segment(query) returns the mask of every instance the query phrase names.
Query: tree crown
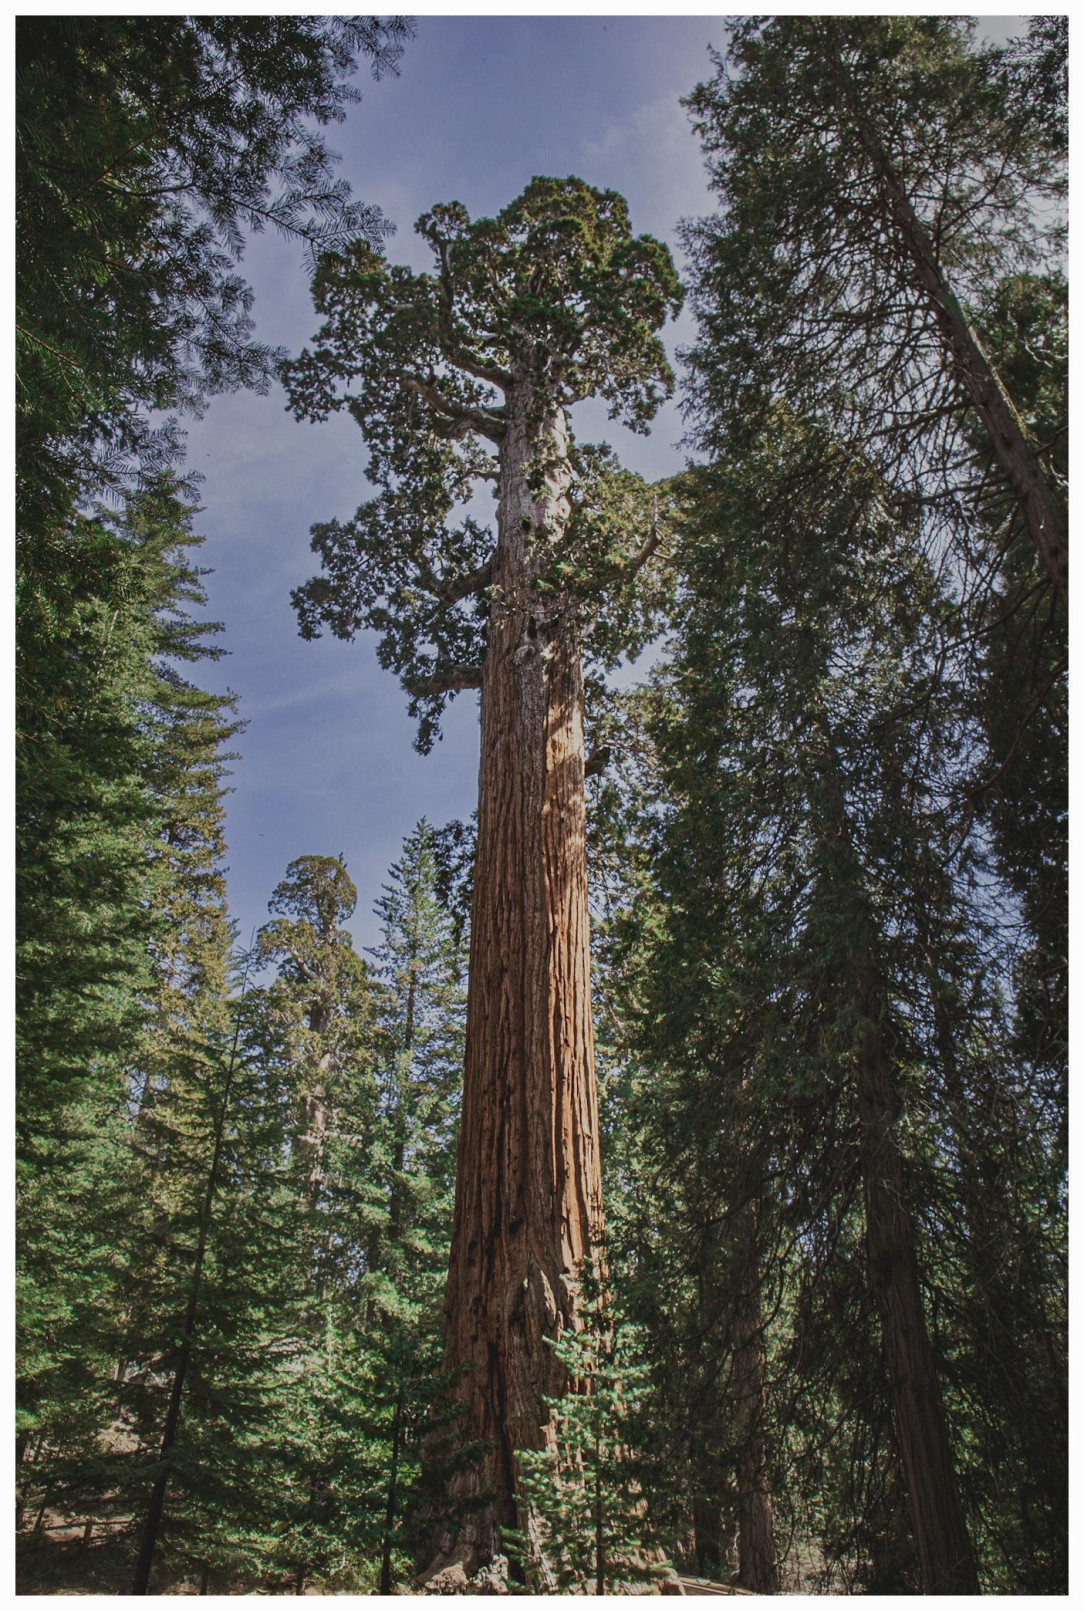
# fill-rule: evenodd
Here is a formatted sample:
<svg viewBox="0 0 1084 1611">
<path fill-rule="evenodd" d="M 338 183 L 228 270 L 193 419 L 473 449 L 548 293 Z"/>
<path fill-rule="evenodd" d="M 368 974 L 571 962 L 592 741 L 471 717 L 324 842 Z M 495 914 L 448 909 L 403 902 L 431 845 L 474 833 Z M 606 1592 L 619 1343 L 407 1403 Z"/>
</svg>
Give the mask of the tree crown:
<svg viewBox="0 0 1084 1611">
<path fill-rule="evenodd" d="M 526 410 L 528 427 L 589 396 L 605 397 L 613 417 L 642 430 L 674 383 L 657 330 L 681 307 L 682 292 L 667 248 L 649 236 L 632 236 L 624 199 L 575 179 L 536 178 L 497 218 L 472 221 L 461 202 L 435 206 L 416 225 L 434 251 L 435 271 L 422 274 L 390 265 L 366 240 L 320 259 L 313 296 L 323 322 L 314 345 L 281 370 L 295 416 L 317 420 L 346 408 L 361 426 L 369 450 L 368 479 L 381 491 L 348 522 L 331 521 L 312 528 L 325 573 L 294 592 L 303 636 L 317 636 L 324 624 L 343 639 L 368 626 L 381 632 L 380 662 L 399 673 L 421 720 L 418 748 L 430 747 L 448 693 L 479 685 L 494 545 L 493 533 L 466 511 L 478 480 L 496 481 L 509 421 Z M 647 624 L 627 585 L 658 544 L 658 505 L 640 478 L 621 471 L 611 450 L 566 444 L 568 528 L 535 542 L 531 563 L 538 597 L 589 604 L 599 659 L 612 662 Z M 520 447 L 525 475 L 544 467 L 541 440 Z"/>
</svg>

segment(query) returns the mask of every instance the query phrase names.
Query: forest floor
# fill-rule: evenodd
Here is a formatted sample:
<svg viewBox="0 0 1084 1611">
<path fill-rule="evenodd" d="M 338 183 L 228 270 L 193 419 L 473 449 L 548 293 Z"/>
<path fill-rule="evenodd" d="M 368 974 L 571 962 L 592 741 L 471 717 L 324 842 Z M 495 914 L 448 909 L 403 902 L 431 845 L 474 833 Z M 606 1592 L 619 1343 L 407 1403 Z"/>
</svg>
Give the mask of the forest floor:
<svg viewBox="0 0 1084 1611">
<path fill-rule="evenodd" d="M 16 1535 L 16 1593 L 20 1595 L 126 1595 L 130 1590 L 135 1564 L 134 1539 L 105 1533 L 84 1543 L 81 1527 L 44 1529 L 35 1534 L 23 1533 Z M 198 1594 L 198 1582 L 171 1581 L 167 1573 L 165 1580 L 156 1583 L 157 1592 Z"/>
<path fill-rule="evenodd" d="M 16 1534 L 16 1593 L 20 1595 L 93 1596 L 128 1596 L 135 1569 L 138 1539 L 130 1532 L 105 1531 L 84 1543 L 82 1522 L 45 1528 L 35 1534 L 27 1531 Z M 153 1593 L 168 1595 L 199 1595 L 202 1589 L 197 1576 L 186 1570 L 171 1571 L 167 1563 L 153 1572 Z M 284 1580 L 280 1586 L 244 1584 L 211 1576 L 204 1592 L 211 1594 L 297 1594 L 294 1585 Z M 330 1591 L 316 1584 L 303 1592 L 316 1596 Z"/>
</svg>

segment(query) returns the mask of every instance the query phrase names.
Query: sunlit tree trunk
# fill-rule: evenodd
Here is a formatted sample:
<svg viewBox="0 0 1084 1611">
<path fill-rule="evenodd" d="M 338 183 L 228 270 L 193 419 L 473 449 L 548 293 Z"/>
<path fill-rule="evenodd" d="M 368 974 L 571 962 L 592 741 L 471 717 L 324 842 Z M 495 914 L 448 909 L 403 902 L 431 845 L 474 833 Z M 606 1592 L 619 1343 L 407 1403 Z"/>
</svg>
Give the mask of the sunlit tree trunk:
<svg viewBox="0 0 1084 1611">
<path fill-rule="evenodd" d="M 467 1403 L 467 1434 L 489 1445 L 480 1464 L 458 1479 L 456 1498 L 491 1491 L 493 1502 L 470 1513 L 439 1540 L 436 1567 L 460 1564 L 467 1573 L 500 1548 L 499 1528 L 516 1523 L 516 1453 L 543 1443 L 547 1411 L 542 1396 L 564 1392 L 563 1372 L 544 1339 L 576 1323 L 571 1278 L 602 1236 L 601 1190 L 591 1005 L 585 834 L 582 667 L 575 616 L 563 601 L 536 587 L 537 576 L 569 521 L 566 421 L 518 382 L 509 393 L 507 434 L 501 450 L 497 551 L 482 689 L 478 837 L 473 900 L 464 1086 L 450 1269 L 446 1292 L 447 1367 L 468 1369 L 456 1390 Z"/>
</svg>

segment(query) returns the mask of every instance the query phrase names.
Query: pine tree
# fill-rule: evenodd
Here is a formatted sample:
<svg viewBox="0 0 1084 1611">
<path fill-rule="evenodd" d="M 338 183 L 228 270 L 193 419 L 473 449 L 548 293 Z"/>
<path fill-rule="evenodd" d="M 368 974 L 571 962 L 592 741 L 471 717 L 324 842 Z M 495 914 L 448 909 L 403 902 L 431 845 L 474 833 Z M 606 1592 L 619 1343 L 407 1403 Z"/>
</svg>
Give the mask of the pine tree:
<svg viewBox="0 0 1084 1611">
<path fill-rule="evenodd" d="M 51 543 L 50 523 L 124 471 L 123 458 L 134 450 L 160 465 L 176 439 L 148 425 L 147 411 L 194 406 L 211 390 L 266 383 L 273 354 L 252 339 L 251 293 L 235 270 L 245 230 L 275 227 L 313 250 L 367 232 L 377 241 L 387 228 L 377 209 L 352 201 L 316 126 L 340 119 L 357 92 L 347 83 L 361 53 L 377 73 L 395 69 L 410 28 L 401 19 L 212 17 L 23 17 L 17 27 L 18 479 L 20 536 L 29 544 Z"/>
<path fill-rule="evenodd" d="M 1035 431 L 979 337 L 990 290 L 1012 275 L 1056 276 L 1064 165 L 1044 135 L 1013 110 L 1002 54 L 973 45 L 970 25 L 939 18 L 802 18 L 748 19 L 732 33 L 728 61 L 689 100 L 723 211 L 688 231 L 700 282 L 701 345 L 691 354 L 701 440 L 750 440 L 764 428 L 774 396 L 827 423 L 877 457 L 897 489 L 924 499 L 962 561 L 981 573 L 990 555 L 974 525 L 1007 524 L 1006 540 L 1030 543 L 1030 557 L 1064 606 L 1068 587 L 1063 478 L 1051 438 Z"/>
<path fill-rule="evenodd" d="M 26 610 L 35 612 L 42 628 L 20 646 L 18 1234 L 21 1424 L 35 1458 L 27 1480 L 70 1491 L 76 1443 L 93 1467 L 97 1439 L 112 1418 L 112 1387 L 131 1248 L 122 1229 L 141 1219 L 139 1169 L 131 1147 L 131 1114 L 161 1046 L 196 1031 L 190 1017 L 221 1012 L 226 940 L 221 874 L 221 796 L 232 699 L 204 693 L 182 677 L 180 667 L 213 653 L 189 608 L 203 601 L 197 574 L 184 550 L 192 544 L 191 512 L 168 480 L 133 502 L 123 514 L 80 519 L 73 525 L 68 560 L 98 567 L 94 603 L 79 584 L 67 594 L 57 583 L 26 582 Z"/>
<path fill-rule="evenodd" d="M 647 1518 L 634 1451 L 636 1416 L 649 1371 L 637 1358 L 637 1340 L 632 1329 L 614 1317 L 589 1265 L 583 1273 L 582 1328 L 550 1343 L 568 1373 L 569 1391 L 549 1403 L 554 1436 L 549 1446 L 521 1454 L 525 1524 L 513 1546 L 522 1557 L 531 1586 L 549 1593 L 643 1592 L 643 1585 L 654 1585 L 668 1570 L 647 1535 Z"/>
<path fill-rule="evenodd" d="M 986 1583 L 1060 1581 L 1062 1308 L 1056 1134 L 1014 1057 L 1004 998 L 1010 970 L 1012 908 L 983 834 L 970 835 L 957 788 L 973 763 L 966 654 L 947 660 L 941 627 L 955 618 L 917 538 L 872 468 L 780 410 L 772 437 L 747 457 L 691 478 L 674 662 L 649 705 L 661 788 L 647 820 L 656 886 L 635 892 L 626 923 L 627 1040 L 648 1072 L 632 1094 L 630 1156 L 647 1168 L 649 1187 L 624 1216 L 639 1267 L 629 1295 L 672 1377 L 738 1381 L 742 1283 L 729 1260 L 750 1203 L 756 1214 L 766 1352 L 769 1464 L 784 1474 L 773 1495 L 819 1533 L 824 1560 L 852 1586 L 903 1590 L 935 1579 L 927 1509 L 914 1491 L 951 1482 L 915 1444 L 904 1399 L 913 1369 L 934 1372 L 925 1407 L 941 1399 L 961 1466 L 957 1505 L 966 1507 Z M 1016 1513 L 1040 1487 L 1049 1499 L 1035 1519 L 1041 1567 L 1014 1543 Z M 1018 1271 L 1026 1242 L 1037 1259 L 1011 1302 L 996 1273 L 995 1242 Z M 892 1341 L 895 1284 L 911 1280 L 908 1335 Z M 1009 1362 L 1029 1354 L 1045 1383 L 1034 1400 Z M 705 1276 L 722 1302 L 713 1328 L 701 1312 Z M 1015 1475 L 1009 1480 L 987 1437 L 997 1423 Z M 1051 1460 L 1045 1469 L 1027 1430 L 1038 1415 Z M 1010 1205 L 992 1181 L 1009 1173 L 1016 1184 Z M 702 1239 L 714 1224 L 716 1250 L 702 1267 Z M 938 1500 L 940 1529 L 952 1523 L 949 1501 Z M 691 1416 L 711 1405 L 693 1388 Z M 877 1192 L 894 1181 L 890 1212 Z"/>
<path fill-rule="evenodd" d="M 262 964 L 274 964 L 277 977 L 257 993 L 245 1051 L 276 1114 L 281 1180 L 280 1232 L 285 1246 L 285 1289 L 279 1312 L 268 1320 L 279 1371 L 278 1399 L 262 1432 L 281 1453 L 265 1474 L 264 1509 L 271 1521 L 263 1567 L 301 1588 L 311 1580 L 355 1586 L 360 1555 L 374 1536 L 369 1470 L 373 1455 L 369 1441 L 351 1433 L 363 1425 L 374 1384 L 371 1359 L 360 1344 L 360 1272 L 368 1218 L 373 1214 L 373 1159 L 380 1137 L 374 1046 L 374 985 L 345 925 L 354 910 L 357 893 L 340 858 L 306 855 L 291 863 L 268 904 L 273 918 L 259 933 L 256 950 Z"/>
<path fill-rule="evenodd" d="M 647 489 L 604 454 L 572 448 L 566 410 L 579 398 L 602 395 L 616 416 L 642 429 L 672 382 L 656 332 L 681 299 L 667 250 L 648 237 L 632 237 L 623 200 L 574 180 L 537 179 L 497 219 L 472 222 L 460 203 L 433 208 L 417 226 L 434 251 L 434 274 L 389 268 L 365 243 L 323 260 L 314 287 L 324 321 L 317 344 L 284 370 L 295 413 L 316 419 L 346 407 L 362 425 L 378 496 L 349 523 L 314 528 L 326 572 L 297 593 L 303 633 L 328 625 L 343 638 L 368 624 L 382 631 L 380 660 L 399 672 L 421 722 L 419 744 L 428 748 L 443 701 L 458 688 L 481 687 L 482 758 L 472 920 L 466 1067 L 447 1313 L 449 1371 L 461 1370 L 471 1436 L 492 1446 L 485 1464 L 460 1483 L 461 1493 L 493 1494 L 438 1543 L 434 1566 L 469 1572 L 498 1548 L 500 1526 L 515 1520 L 515 1453 L 538 1444 L 545 1417 L 543 1393 L 561 1390 L 563 1371 L 542 1340 L 575 1317 L 568 1276 L 599 1237 L 601 1212 L 590 1000 L 583 791 L 583 640 L 595 599 L 599 655 L 613 657 L 637 571 L 659 544 Z M 497 482 L 497 542 L 470 517 L 448 524 L 479 478 Z"/>
<path fill-rule="evenodd" d="M 268 1536 L 254 1556 L 281 1582 L 390 1589 L 408 1573 L 421 1447 L 440 1380 L 440 1295 L 447 1262 L 455 1123 L 462 1054 L 462 961 L 449 918 L 437 898 L 433 833 L 423 822 L 409 838 L 377 908 L 384 934 L 370 969 L 359 957 L 344 926 L 355 904 L 355 889 L 339 858 L 304 856 L 293 862 L 270 902 L 275 918 L 259 933 L 258 954 L 277 966 L 277 980 L 256 994 L 245 1051 L 277 1113 L 282 1158 L 280 1232 L 286 1239 L 287 1288 L 270 1333 L 281 1395 L 263 1431 L 280 1456 L 263 1466 L 261 1511 L 268 1519 Z"/>
<path fill-rule="evenodd" d="M 450 1430 L 434 1406 L 446 1386 L 441 1367 L 442 1304 L 454 1198 L 454 1162 L 460 1107 L 465 1019 L 465 956 L 459 917 L 441 897 L 440 833 L 422 819 L 408 837 L 375 909 L 381 923 L 381 942 L 371 953 L 374 976 L 383 987 L 377 1045 L 383 1133 L 375 1160 L 379 1215 L 372 1224 L 366 1254 L 367 1333 L 383 1388 L 385 1426 L 391 1433 L 391 1458 L 385 1462 L 379 1589 L 384 1594 L 409 1575 L 410 1554 L 425 1542 L 427 1524 L 421 1456 L 428 1442 L 430 1465 L 437 1465 L 431 1447 Z"/>
</svg>

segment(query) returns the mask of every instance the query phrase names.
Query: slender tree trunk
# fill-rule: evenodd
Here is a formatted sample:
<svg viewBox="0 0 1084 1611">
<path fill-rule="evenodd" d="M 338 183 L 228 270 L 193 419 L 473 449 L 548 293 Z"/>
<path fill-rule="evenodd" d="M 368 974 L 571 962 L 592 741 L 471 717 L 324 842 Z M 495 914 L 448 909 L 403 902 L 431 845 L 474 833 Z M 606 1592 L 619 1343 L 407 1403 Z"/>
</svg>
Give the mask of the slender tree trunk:
<svg viewBox="0 0 1084 1611">
<path fill-rule="evenodd" d="M 693 1500 L 694 1545 L 698 1575 L 718 1581 L 723 1569 L 724 1545 L 721 1522 L 721 1507 L 718 1498 L 705 1494 L 697 1494 Z"/>
<path fill-rule="evenodd" d="M 400 1386 L 393 1415 L 391 1462 L 385 1512 L 385 1524 L 382 1542 L 382 1553 L 379 1591 L 381 1595 L 390 1595 L 392 1591 L 392 1553 L 393 1531 L 397 1511 L 398 1493 L 398 1475 L 403 1397 L 403 1390 Z"/>
<path fill-rule="evenodd" d="M 870 126 L 862 108 L 855 109 L 855 122 L 861 142 L 869 155 L 884 194 L 889 214 L 941 331 L 953 375 L 983 422 L 999 465 L 1023 511 L 1026 523 L 1042 564 L 1060 599 L 1068 607 L 1067 518 L 997 373 L 965 315 L 941 266 L 933 241 L 918 216 L 896 168 Z"/>
<path fill-rule="evenodd" d="M 870 1002 L 859 1055 L 858 1098 L 861 1160 L 870 1269 L 880 1318 L 898 1435 L 924 1593 L 978 1594 L 978 1581 L 952 1457 L 941 1393 L 927 1327 L 918 1269 L 914 1225 L 907 1210 L 903 1163 L 896 1134 L 897 1102 L 880 1029 L 868 1016 Z"/>
<path fill-rule="evenodd" d="M 737 1479 L 739 1520 L 738 1545 L 739 1585 L 754 1592 L 774 1595 L 778 1590 L 772 1506 L 767 1467 L 766 1414 L 766 1371 L 755 1206 L 748 1202 L 740 1212 L 737 1225 L 738 1253 L 734 1378 L 737 1407 L 736 1428 L 739 1450 Z"/>
<path fill-rule="evenodd" d="M 978 1579 L 951 1448 L 938 1375 L 928 1330 L 919 1272 L 915 1226 L 907 1206 L 907 1184 L 897 1128 L 899 1109 L 892 1056 L 886 1040 L 887 1003 L 876 971 L 874 929 L 854 852 L 835 750 L 823 720 L 819 724 L 826 740 L 820 760 L 824 830 L 842 853 L 842 876 L 851 878 L 846 927 L 841 929 L 840 968 L 850 990 L 860 1029 L 856 1063 L 856 1087 L 868 1262 L 879 1316 L 923 1593 L 978 1594 Z"/>
<path fill-rule="evenodd" d="M 595 1446 L 594 1497 L 595 1557 L 596 1574 L 595 1591 L 598 1596 L 605 1595 L 606 1565 L 605 1538 L 605 1522 L 602 1495 L 601 1448 L 601 1428 L 598 1409 L 596 1400 L 595 1415 Z"/>
<path fill-rule="evenodd" d="M 16 1506 L 15 1525 L 17 1530 L 21 1527 L 24 1513 L 25 1498 L 23 1490 L 23 1480 L 21 1468 L 28 1455 L 30 1436 L 29 1432 L 21 1432 L 16 1439 Z"/>
<path fill-rule="evenodd" d="M 240 1013 L 247 988 L 246 972 L 227 1066 L 221 1105 L 215 1123 L 213 1152 L 200 1215 L 198 1240 L 190 1277 L 189 1293 L 182 1329 L 181 1345 L 173 1379 L 157 1464 L 158 1468 L 152 1488 L 142 1535 L 132 1594 L 139 1597 L 148 1594 L 153 1562 L 161 1527 L 170 1472 L 169 1457 L 179 1429 L 185 1383 L 194 1347 L 206 1252 L 216 1192 L 225 1129 L 237 1059 L 241 1025 Z"/>
<path fill-rule="evenodd" d="M 697 1280 L 698 1380 L 694 1391 L 687 1397 L 687 1411 L 690 1445 L 700 1485 L 692 1500 L 693 1538 L 698 1576 L 720 1580 L 729 1551 L 723 1521 L 724 1481 L 722 1475 L 723 1449 L 730 1444 L 730 1406 L 724 1410 L 720 1395 L 729 1340 L 723 1324 L 731 1296 L 730 1284 L 724 1279 L 718 1218 L 713 1204 L 708 1221 L 700 1226 L 696 1266 Z"/>
<path fill-rule="evenodd" d="M 451 1497 L 465 1500 L 489 1492 L 491 1501 L 443 1531 L 431 1571 L 457 1564 L 468 1574 L 498 1551 L 500 1526 L 517 1524 L 516 1452 L 543 1445 L 548 1412 L 542 1398 L 565 1390 L 564 1372 L 544 1340 L 576 1322 L 571 1276 L 601 1240 L 602 1218 L 591 1000 L 585 841 L 582 668 L 576 622 L 568 606 L 534 586 L 538 574 L 569 520 L 567 434 L 563 414 L 538 410 L 525 382 L 509 393 L 507 434 L 501 449 L 497 552 L 482 686 L 478 837 L 473 899 L 464 1088 L 446 1312 L 447 1367 L 467 1371 L 456 1391 L 467 1404 L 465 1433 L 488 1446 L 478 1466 L 455 1481 Z M 537 473 L 528 486 L 527 465 L 534 454 Z"/>
</svg>

